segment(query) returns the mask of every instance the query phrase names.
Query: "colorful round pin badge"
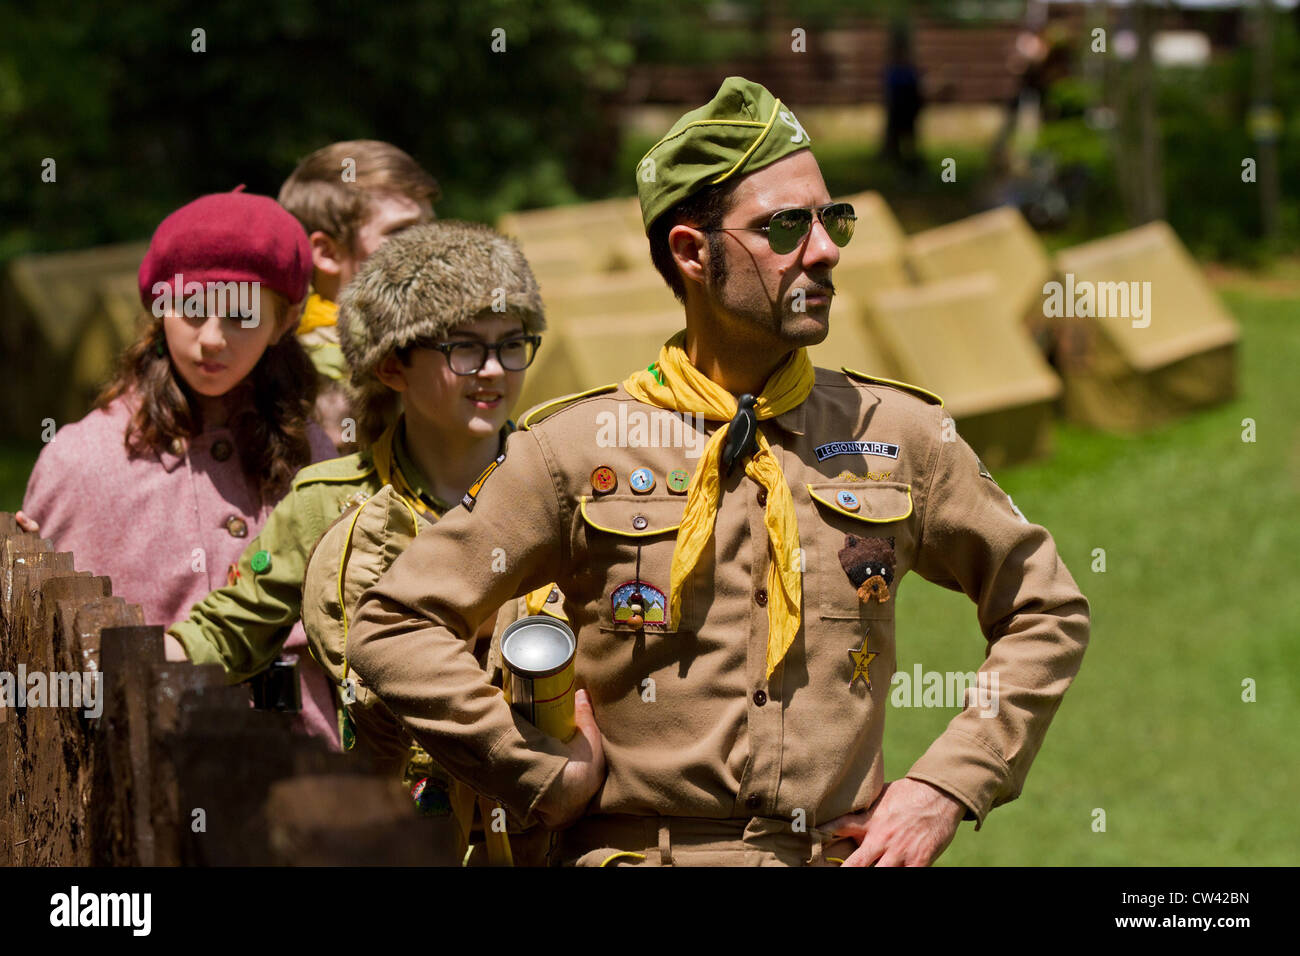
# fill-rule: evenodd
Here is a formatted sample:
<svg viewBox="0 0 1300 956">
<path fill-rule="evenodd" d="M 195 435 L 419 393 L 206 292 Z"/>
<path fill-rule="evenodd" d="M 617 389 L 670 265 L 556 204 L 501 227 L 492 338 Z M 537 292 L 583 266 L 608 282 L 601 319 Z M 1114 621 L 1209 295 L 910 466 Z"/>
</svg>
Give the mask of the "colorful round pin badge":
<svg viewBox="0 0 1300 956">
<path fill-rule="evenodd" d="M 258 550 L 252 557 L 250 561 L 251 568 L 255 573 L 260 574 L 267 572 L 270 568 L 272 563 L 271 556 L 267 550 Z"/>
<path fill-rule="evenodd" d="M 675 469 L 668 474 L 667 479 L 667 485 L 670 492 L 676 494 L 683 494 L 687 491 L 690 481 L 690 476 L 688 472 L 683 469 Z"/>
<path fill-rule="evenodd" d="M 654 489 L 656 482 L 654 475 L 649 468 L 636 468 L 631 474 L 629 478 L 630 485 L 634 493 L 641 494 L 646 494 L 650 492 Z"/>
<path fill-rule="evenodd" d="M 591 483 L 594 491 L 598 493 L 610 493 L 617 487 L 617 478 L 613 469 L 608 466 L 603 465 L 596 468 L 591 475 Z"/>
<path fill-rule="evenodd" d="M 848 511 L 855 512 L 859 510 L 860 504 L 859 500 L 856 494 L 847 490 L 840 490 L 836 496 L 837 504 L 843 509 Z"/>
</svg>

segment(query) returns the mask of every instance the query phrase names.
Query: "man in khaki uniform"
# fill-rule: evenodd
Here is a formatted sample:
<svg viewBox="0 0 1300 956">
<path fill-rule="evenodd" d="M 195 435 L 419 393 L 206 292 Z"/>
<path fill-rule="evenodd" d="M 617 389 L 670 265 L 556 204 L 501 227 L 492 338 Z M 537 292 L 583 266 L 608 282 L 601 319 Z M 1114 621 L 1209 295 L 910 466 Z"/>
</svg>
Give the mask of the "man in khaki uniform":
<svg viewBox="0 0 1300 956">
<path fill-rule="evenodd" d="M 529 413 L 507 443 L 506 457 L 474 496 L 417 539 L 362 600 L 352 634 L 352 666 L 440 763 L 517 816 L 565 829 L 552 862 L 716 864 L 929 864 L 948 845 L 962 816 L 980 826 L 991 808 L 1017 797 L 1052 716 L 1078 668 L 1088 636 L 1088 606 L 1043 527 L 1027 523 L 954 430 L 939 398 L 914 387 L 812 367 L 803 348 L 827 336 L 833 268 L 852 231 L 852 212 L 831 201 L 799 120 L 763 87 L 733 76 L 707 105 L 682 117 L 638 166 L 642 208 L 655 262 L 684 302 L 686 326 L 647 368 L 615 387 Z M 908 571 L 972 597 L 989 646 L 981 674 L 997 677 L 997 696 L 966 707 L 902 779 L 885 783 L 881 745 L 895 652 L 894 614 L 899 588 Z M 518 717 L 486 680 L 468 648 L 474 627 L 503 601 L 555 580 L 577 637 L 577 737 L 562 744 Z"/>
</svg>

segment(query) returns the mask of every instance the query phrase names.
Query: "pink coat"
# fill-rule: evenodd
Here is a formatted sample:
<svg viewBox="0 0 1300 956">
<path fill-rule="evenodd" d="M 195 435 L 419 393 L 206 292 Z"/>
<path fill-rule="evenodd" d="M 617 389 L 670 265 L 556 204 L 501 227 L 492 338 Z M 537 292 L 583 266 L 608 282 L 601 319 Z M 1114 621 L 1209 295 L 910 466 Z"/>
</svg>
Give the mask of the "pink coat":
<svg viewBox="0 0 1300 956">
<path fill-rule="evenodd" d="M 146 623 L 167 626 L 188 616 L 191 606 L 226 581 L 228 570 L 263 525 L 274 504 L 264 504 L 243 474 L 231 430 L 212 427 L 194 438 L 181 456 L 169 453 L 130 458 L 123 442 L 132 407 L 121 397 L 105 409 L 94 411 L 78 422 L 62 427 L 40 453 L 27 485 L 23 508 L 58 551 L 72 551 L 77 569 L 111 577 L 113 593 L 142 607 Z M 286 651 L 298 654 L 303 693 L 302 730 L 338 743 L 332 684 L 306 649 L 305 633 L 299 621 L 285 645 Z M 336 457 L 336 449 L 322 429 L 312 423 L 309 432 L 313 462 Z"/>
</svg>

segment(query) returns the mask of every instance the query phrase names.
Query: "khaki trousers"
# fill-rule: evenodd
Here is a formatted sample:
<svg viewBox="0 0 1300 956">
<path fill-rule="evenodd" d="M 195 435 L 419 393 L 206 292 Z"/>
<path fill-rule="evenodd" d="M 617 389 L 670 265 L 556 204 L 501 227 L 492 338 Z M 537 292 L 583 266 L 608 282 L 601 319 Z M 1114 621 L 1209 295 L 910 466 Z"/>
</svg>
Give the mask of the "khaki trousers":
<svg viewBox="0 0 1300 956">
<path fill-rule="evenodd" d="M 838 866 L 857 846 L 850 838 L 834 838 L 812 827 L 808 832 L 794 832 L 790 820 L 763 818 L 729 820 L 679 817 L 645 817 L 625 815 L 601 815 L 584 818 L 559 835 L 551 863 L 566 866 Z"/>
</svg>

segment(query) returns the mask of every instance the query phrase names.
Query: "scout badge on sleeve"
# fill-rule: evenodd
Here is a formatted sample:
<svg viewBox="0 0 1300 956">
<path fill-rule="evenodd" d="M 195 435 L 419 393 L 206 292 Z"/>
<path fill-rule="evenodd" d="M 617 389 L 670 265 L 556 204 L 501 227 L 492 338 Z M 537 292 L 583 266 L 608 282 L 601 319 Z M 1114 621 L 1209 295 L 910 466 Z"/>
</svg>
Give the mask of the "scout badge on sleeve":
<svg viewBox="0 0 1300 956">
<path fill-rule="evenodd" d="M 895 554 L 893 537 L 885 538 L 874 537 L 860 538 L 854 535 L 846 535 L 844 548 L 838 552 L 840 561 L 852 584 L 856 587 L 859 600 L 868 605 L 873 597 L 882 605 L 891 599 L 890 589 L 894 576 Z"/>
<path fill-rule="evenodd" d="M 493 462 L 492 461 L 471 486 L 463 497 L 461 503 L 467 510 L 472 511 L 475 505 L 477 497 L 484 483 L 501 463 L 505 460 L 506 456 L 503 451 Z"/>
<path fill-rule="evenodd" d="M 576 732 L 574 713 L 576 637 L 568 626 L 554 617 L 536 615 L 521 618 L 507 627 L 500 640 L 500 651 L 503 662 L 503 689 L 506 699 L 518 714 L 551 736 L 567 742 Z"/>
<path fill-rule="evenodd" d="M 878 654 L 868 650 L 868 636 L 864 634 L 863 640 L 859 648 L 850 648 L 848 651 L 853 667 L 849 682 L 850 690 L 856 681 L 862 680 L 868 690 L 872 689 L 869 673 L 869 665 Z"/>
</svg>

